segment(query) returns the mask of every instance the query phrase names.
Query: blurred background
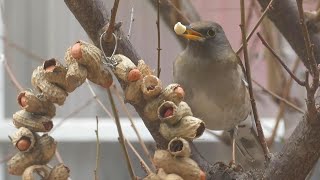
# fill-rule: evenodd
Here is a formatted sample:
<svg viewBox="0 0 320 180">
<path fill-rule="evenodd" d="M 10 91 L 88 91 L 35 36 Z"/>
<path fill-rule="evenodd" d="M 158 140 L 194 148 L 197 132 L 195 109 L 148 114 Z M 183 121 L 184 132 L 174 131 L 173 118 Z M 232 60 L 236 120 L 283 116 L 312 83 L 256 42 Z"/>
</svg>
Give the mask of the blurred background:
<svg viewBox="0 0 320 180">
<path fill-rule="evenodd" d="M 25 89 L 32 88 L 30 79 L 33 70 L 45 60 L 53 57 L 63 62 L 64 54 L 67 48 L 80 39 L 90 42 L 89 38 L 63 1 L 49 0 L 30 0 L 26 1 L 16 0 L 1 0 L 0 37 L 0 100 L 0 180 L 13 180 L 22 178 L 9 175 L 6 171 L 6 162 L 16 151 L 7 137 L 17 130 L 12 123 L 12 114 L 20 109 L 16 101 L 17 94 L 20 92 L 19 88 Z M 100 169 L 100 179 L 129 179 L 123 155 L 117 140 L 118 136 L 114 123 L 94 98 L 87 85 L 83 85 L 69 95 L 64 105 L 57 108 L 57 114 L 53 120 L 55 125 L 60 124 L 50 133 L 58 142 L 58 149 L 64 162 L 71 170 L 71 179 L 93 179 L 96 153 L 96 138 L 95 134 L 96 124 L 95 116 L 99 116 L 99 125 L 101 145 Z M 172 82 L 172 64 L 177 54 L 183 50 L 186 42 L 176 36 L 173 31 L 173 25 L 184 16 L 190 21 L 205 20 L 215 21 L 221 24 L 234 50 L 238 50 L 241 44 L 240 17 L 239 1 L 230 0 L 161 0 L 162 5 L 169 3 L 169 7 L 162 8 L 160 13 L 161 45 L 161 80 L 165 86 Z M 156 0 L 122 0 L 119 5 L 117 21 L 122 21 L 122 30 L 128 33 L 130 40 L 140 55 L 151 67 L 156 68 L 157 56 Z M 299 108 L 304 109 L 305 91 L 294 82 L 290 83 L 288 76 L 260 42 L 255 34 L 249 42 L 249 55 L 253 77 L 258 83 L 268 90 L 287 99 Z M 254 89 L 260 117 L 272 151 L 280 150 L 282 144 L 291 133 L 297 122 L 302 118 L 302 113 L 283 104 L 260 87 L 255 84 Z M 266 17 L 256 32 L 261 32 L 265 38 L 291 69 L 296 65 L 296 73 L 297 77 L 303 78 L 304 67 L 286 41 Z M 232 149 L 209 132 L 196 141 L 196 145 L 201 153 L 211 162 L 222 161 L 229 162 Z M 257 0 L 246 0 L 247 32 L 250 32 L 262 13 Z M 143 154 L 127 116 L 118 99 L 117 106 L 121 115 L 121 120 L 125 136 L 131 141 L 141 154 Z M 131 106 L 126 105 L 149 149 L 155 148 L 149 133 Z M 97 98 L 111 111 L 106 92 L 92 83 Z M 141 177 L 145 175 L 135 155 L 130 153 L 137 175 Z M 317 9 L 319 2 L 314 0 L 305 1 L 305 9 L 312 10 Z M 110 11 L 114 0 L 104 0 L 104 6 Z M 277 120 L 280 119 L 278 128 L 274 132 L 275 142 L 270 138 Z M 320 175 L 317 167 L 312 173 L 313 179 L 319 179 Z M 57 160 L 53 157 L 52 165 L 56 164 Z"/>
</svg>

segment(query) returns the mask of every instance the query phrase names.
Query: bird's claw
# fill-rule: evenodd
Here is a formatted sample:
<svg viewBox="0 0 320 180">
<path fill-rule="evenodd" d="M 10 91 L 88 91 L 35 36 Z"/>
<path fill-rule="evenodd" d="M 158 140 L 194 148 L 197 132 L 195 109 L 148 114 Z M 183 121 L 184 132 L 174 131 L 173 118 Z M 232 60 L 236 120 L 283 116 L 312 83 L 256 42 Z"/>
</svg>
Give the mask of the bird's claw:
<svg viewBox="0 0 320 180">
<path fill-rule="evenodd" d="M 236 164 L 235 160 L 231 160 L 229 164 L 229 168 L 235 171 L 235 172 L 239 172 L 244 170 L 243 169 L 241 165 L 240 164 Z"/>
</svg>

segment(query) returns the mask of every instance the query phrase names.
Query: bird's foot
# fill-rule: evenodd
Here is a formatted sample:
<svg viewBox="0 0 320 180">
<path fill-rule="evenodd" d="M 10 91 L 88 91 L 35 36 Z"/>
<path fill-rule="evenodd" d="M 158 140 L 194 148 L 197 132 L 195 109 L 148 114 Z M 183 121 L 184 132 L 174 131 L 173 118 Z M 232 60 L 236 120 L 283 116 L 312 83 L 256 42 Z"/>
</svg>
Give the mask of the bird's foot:
<svg viewBox="0 0 320 180">
<path fill-rule="evenodd" d="M 229 164 L 229 167 L 233 170 L 237 172 L 243 171 L 243 169 L 241 165 L 240 164 L 236 164 L 235 160 L 231 160 Z"/>
</svg>

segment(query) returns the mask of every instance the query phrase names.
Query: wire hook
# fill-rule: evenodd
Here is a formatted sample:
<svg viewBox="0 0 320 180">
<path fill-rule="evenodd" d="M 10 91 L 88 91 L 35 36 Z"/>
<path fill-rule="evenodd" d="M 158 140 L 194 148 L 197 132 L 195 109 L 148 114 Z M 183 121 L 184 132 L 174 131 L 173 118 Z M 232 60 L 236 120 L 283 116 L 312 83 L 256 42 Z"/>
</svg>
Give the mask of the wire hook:
<svg viewBox="0 0 320 180">
<path fill-rule="evenodd" d="M 105 30 L 100 36 L 100 49 L 102 50 L 104 58 L 105 58 L 105 60 L 104 64 L 105 64 L 110 67 L 114 68 L 118 63 L 116 61 L 113 57 L 117 49 L 117 38 L 115 34 L 116 33 L 112 33 L 112 34 L 115 39 L 115 46 L 113 52 L 110 57 L 107 57 L 103 49 L 102 42 L 103 35 L 107 33 L 106 32 Z"/>
</svg>

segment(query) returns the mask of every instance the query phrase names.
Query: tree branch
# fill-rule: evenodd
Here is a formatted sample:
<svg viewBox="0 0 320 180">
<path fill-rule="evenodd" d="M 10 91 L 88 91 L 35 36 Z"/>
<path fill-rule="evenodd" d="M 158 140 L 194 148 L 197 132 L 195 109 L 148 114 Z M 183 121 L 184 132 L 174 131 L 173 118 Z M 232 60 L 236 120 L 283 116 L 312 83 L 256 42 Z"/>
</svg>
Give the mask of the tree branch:
<svg viewBox="0 0 320 180">
<path fill-rule="evenodd" d="M 244 0 L 240 0 L 241 12 L 241 22 L 240 26 L 242 34 L 243 49 L 244 53 L 244 57 L 246 73 L 247 80 L 249 85 L 248 84 L 249 88 L 250 99 L 252 107 L 252 111 L 256 125 L 259 140 L 263 149 L 264 155 L 267 162 L 270 160 L 270 154 L 263 131 L 259 118 L 255 101 L 253 93 L 252 82 L 250 66 L 248 57 L 247 44 L 245 26 L 245 15 Z"/>
<path fill-rule="evenodd" d="M 295 75 L 287 66 L 275 52 L 259 33 L 257 33 L 258 36 L 261 41 L 266 48 L 275 56 L 278 61 L 284 68 L 289 74 L 299 85 L 304 86 L 305 86 L 305 82 L 300 80 L 300 79 L 295 76 Z"/>
<path fill-rule="evenodd" d="M 320 124 L 318 112 L 312 112 L 309 107 L 307 113 L 297 126 L 292 134 L 280 152 L 274 157 L 272 159 L 265 171 L 264 176 L 268 179 L 304 179 L 308 174 L 319 158 L 320 154 L 319 150 L 320 146 L 319 137 L 320 139 L 320 132 L 319 130 Z M 313 72 L 312 68 L 309 65 L 308 55 L 302 29 L 300 26 L 301 21 L 299 15 L 297 5 L 294 0 L 276 0 L 273 4 L 273 10 L 268 12 L 268 16 L 283 35 L 309 70 Z M 314 44 L 315 47 L 319 47 L 320 43 L 320 39 L 314 32 L 309 32 L 310 42 L 306 45 Z M 305 86 L 309 97 L 306 98 L 314 100 L 314 95 L 310 87 L 308 80 L 308 71 L 306 74 Z M 318 64 L 320 61 L 320 48 L 314 48 L 314 57 Z M 269 0 L 258 0 L 261 6 L 265 8 Z M 317 84 L 320 82 L 312 82 Z M 313 122 L 312 125 L 308 122 Z"/>
<path fill-rule="evenodd" d="M 113 8 L 111 10 L 111 17 L 110 21 L 109 26 L 106 32 L 106 39 L 104 39 L 108 42 L 111 42 L 112 40 L 112 33 L 114 32 L 115 28 L 115 20 L 116 16 L 119 3 L 120 0 L 115 0 L 114 3 Z"/>
<path fill-rule="evenodd" d="M 297 6 L 295 0 L 275 0 L 273 3 L 273 8 L 268 11 L 267 15 L 269 19 L 273 22 L 278 29 L 286 39 L 306 66 L 308 55 L 305 46 L 303 34 L 301 29 Z M 311 43 L 315 45 L 314 51 L 314 55 L 317 63 L 320 63 L 320 37 L 315 33 L 309 31 L 310 39 Z M 270 1 L 271 0 L 258 0 L 262 8 L 265 9 Z"/>
<path fill-rule="evenodd" d="M 160 53 L 161 49 L 160 44 L 160 38 L 161 40 L 160 35 L 160 0 L 157 0 L 157 18 L 156 22 L 157 28 L 157 37 L 158 41 L 157 45 L 158 45 L 157 51 L 158 55 L 157 64 L 157 77 L 160 78 L 161 69 L 160 64 Z"/>
</svg>

